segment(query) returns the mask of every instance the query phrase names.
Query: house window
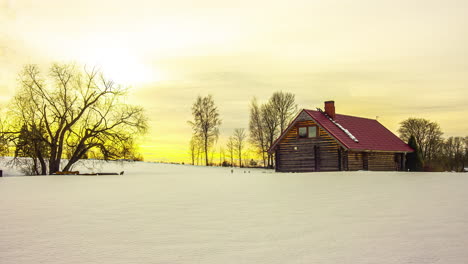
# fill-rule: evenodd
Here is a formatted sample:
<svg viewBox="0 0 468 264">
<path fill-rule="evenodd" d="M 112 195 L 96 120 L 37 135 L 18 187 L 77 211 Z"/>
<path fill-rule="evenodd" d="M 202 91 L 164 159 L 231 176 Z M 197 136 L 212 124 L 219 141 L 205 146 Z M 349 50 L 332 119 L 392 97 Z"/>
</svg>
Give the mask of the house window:
<svg viewBox="0 0 468 264">
<path fill-rule="evenodd" d="M 306 138 L 308 134 L 307 129 L 307 127 L 300 127 L 299 126 L 298 131 L 299 138 Z"/>
<path fill-rule="evenodd" d="M 300 126 L 302 127 L 298 127 L 298 137 L 301 138 L 312 138 L 317 137 L 317 126 Z"/>
<path fill-rule="evenodd" d="M 309 138 L 316 137 L 317 137 L 317 127 L 315 126 L 312 126 L 308 127 L 308 136 Z"/>
</svg>

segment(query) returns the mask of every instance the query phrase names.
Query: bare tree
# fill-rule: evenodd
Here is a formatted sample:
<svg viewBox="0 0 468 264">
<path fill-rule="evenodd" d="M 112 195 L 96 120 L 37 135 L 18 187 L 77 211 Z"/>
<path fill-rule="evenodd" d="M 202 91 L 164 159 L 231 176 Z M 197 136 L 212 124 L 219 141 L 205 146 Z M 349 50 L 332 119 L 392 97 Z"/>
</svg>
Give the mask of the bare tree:
<svg viewBox="0 0 468 264">
<path fill-rule="evenodd" d="M 220 145 L 219 152 L 219 165 L 222 166 L 223 166 L 223 165 L 225 162 L 225 152 L 223 147 L 221 146 Z"/>
<path fill-rule="evenodd" d="M 11 142 L 11 138 L 7 135 L 2 133 L 0 133 L 0 156 L 7 156 L 9 153 L 9 142 Z M 0 131 L 4 131 L 4 126 L 5 126 L 3 121 L 0 117 Z"/>
<path fill-rule="evenodd" d="M 429 121 L 425 119 L 419 118 L 408 118 L 400 123 L 400 127 L 398 131 L 400 135 L 400 138 L 406 142 L 408 142 L 409 138 L 413 135 L 421 151 L 422 158 L 425 163 L 433 160 L 442 142 L 442 137 L 443 133 L 438 123 Z"/>
<path fill-rule="evenodd" d="M 277 137 L 279 136 L 279 120 L 277 117 L 274 107 L 269 103 L 262 105 L 261 110 L 262 117 L 266 143 L 268 147 L 272 145 Z M 273 154 L 268 153 L 268 167 L 271 168 L 274 166 L 274 158 Z"/>
<path fill-rule="evenodd" d="M 231 167 L 235 166 L 234 165 L 234 160 L 235 142 L 234 137 L 230 136 L 227 143 L 226 147 L 229 155 Z"/>
<path fill-rule="evenodd" d="M 456 171 L 458 172 L 463 171 L 465 163 L 466 147 L 465 142 L 463 137 L 450 137 L 444 141 L 441 146 L 441 150 L 437 154 L 438 160 L 442 162 L 443 167 L 445 170 Z"/>
<path fill-rule="evenodd" d="M 255 98 L 252 101 L 250 107 L 250 118 L 249 123 L 250 141 L 259 154 L 262 156 L 264 166 L 273 167 L 274 165 L 274 154 L 268 154 L 267 151 L 274 141 L 287 127 L 292 120 L 297 111 L 297 105 L 295 102 L 295 95 L 291 93 L 284 93 L 280 91 L 273 94 L 266 104 L 259 106 Z"/>
<path fill-rule="evenodd" d="M 13 125 L 3 132 L 20 134 L 22 129 L 34 136 L 34 140 L 44 145 L 34 150 L 41 166 L 41 174 L 52 173 L 60 171 L 61 161 L 67 151 L 69 155 L 63 170 L 69 170 L 74 163 L 86 156 L 87 152 L 93 149 L 98 150 L 104 160 L 119 158 L 122 153 L 123 142 L 131 142 L 135 136 L 147 131 L 147 120 L 141 107 L 133 106 L 123 103 L 121 99 L 126 93 L 126 89 L 119 86 L 107 79 L 96 69 L 79 71 L 75 65 L 65 64 L 53 64 L 49 72 L 49 80 L 44 79 L 36 65 L 29 65 L 25 66 L 19 77 L 21 87 L 13 100 L 9 118 L 14 119 Z"/>
<path fill-rule="evenodd" d="M 249 138 L 252 145 L 255 149 L 257 153 L 261 155 L 263 162 L 263 166 L 266 167 L 266 153 L 268 149 L 266 142 L 265 134 L 264 125 L 261 108 L 258 104 L 256 98 L 253 98 L 251 102 L 250 109 L 249 132 L 250 137 Z"/>
<path fill-rule="evenodd" d="M 192 113 L 194 120 L 188 122 L 191 124 L 194 134 L 200 141 L 203 147 L 203 151 L 205 155 L 205 165 L 208 166 L 209 164 L 209 158 L 208 154 L 210 149 L 218 138 L 219 134 L 219 126 L 221 125 L 221 121 L 217 107 L 216 107 L 212 96 L 210 95 L 204 97 L 198 96 L 195 102 L 192 107 Z"/>
<path fill-rule="evenodd" d="M 195 165 L 195 161 L 197 156 L 198 148 L 199 150 L 199 145 L 198 141 L 196 137 L 192 136 L 192 137 L 189 144 L 189 152 L 191 157 L 192 165 Z"/>
<path fill-rule="evenodd" d="M 465 145 L 465 149 L 463 163 L 463 167 L 465 171 L 465 167 L 468 163 L 468 137 L 467 135 L 464 139 Z"/>
<path fill-rule="evenodd" d="M 295 95 L 291 93 L 284 93 L 281 91 L 275 92 L 272 96 L 269 101 L 273 110 L 276 114 L 279 122 L 280 133 L 282 133 L 287 127 L 296 113 L 298 108 L 295 102 Z"/>
<path fill-rule="evenodd" d="M 235 151 L 238 157 L 239 161 L 239 167 L 243 167 L 242 153 L 244 149 L 246 141 L 247 135 L 244 128 L 236 128 L 234 131 L 234 136 L 233 134 L 234 141 L 234 145 Z"/>
</svg>

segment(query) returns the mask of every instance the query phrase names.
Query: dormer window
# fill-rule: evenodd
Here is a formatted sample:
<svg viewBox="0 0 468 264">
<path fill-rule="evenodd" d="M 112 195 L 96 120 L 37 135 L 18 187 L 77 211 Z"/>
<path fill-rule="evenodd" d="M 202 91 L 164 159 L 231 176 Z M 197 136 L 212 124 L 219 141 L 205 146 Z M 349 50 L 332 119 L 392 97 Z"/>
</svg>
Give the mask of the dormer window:
<svg viewBox="0 0 468 264">
<path fill-rule="evenodd" d="M 298 127 L 298 138 L 313 138 L 317 137 L 317 126 L 302 126 Z"/>
</svg>

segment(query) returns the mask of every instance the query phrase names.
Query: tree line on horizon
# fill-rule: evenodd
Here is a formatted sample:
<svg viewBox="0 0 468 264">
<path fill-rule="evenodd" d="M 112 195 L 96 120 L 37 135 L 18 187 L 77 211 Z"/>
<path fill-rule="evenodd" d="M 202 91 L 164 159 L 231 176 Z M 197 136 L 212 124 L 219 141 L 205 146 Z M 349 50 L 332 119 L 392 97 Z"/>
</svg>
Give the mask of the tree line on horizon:
<svg viewBox="0 0 468 264">
<path fill-rule="evenodd" d="M 400 138 L 416 151 L 407 155 L 407 168 L 412 171 L 454 171 L 459 172 L 463 171 L 468 164 L 468 136 L 463 137 L 459 136 L 444 138 L 440 125 L 436 122 L 421 118 L 408 118 L 400 123 L 400 127 L 398 131 Z"/>
</svg>

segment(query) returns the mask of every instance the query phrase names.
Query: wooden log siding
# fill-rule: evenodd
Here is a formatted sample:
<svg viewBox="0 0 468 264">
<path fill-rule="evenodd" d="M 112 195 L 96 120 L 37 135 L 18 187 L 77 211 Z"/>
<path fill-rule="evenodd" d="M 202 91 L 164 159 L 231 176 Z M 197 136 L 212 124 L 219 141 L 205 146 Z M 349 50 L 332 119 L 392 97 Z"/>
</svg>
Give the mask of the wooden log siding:
<svg viewBox="0 0 468 264">
<path fill-rule="evenodd" d="M 395 153 L 381 152 L 373 152 L 369 153 L 369 170 L 374 171 L 391 171 L 398 170 L 397 163 L 395 159 Z"/>
<path fill-rule="evenodd" d="M 363 153 L 361 152 L 348 152 L 347 155 L 347 162 L 348 166 L 347 169 L 351 171 L 362 170 L 364 169 Z"/>
<path fill-rule="evenodd" d="M 317 128 L 318 136 L 314 138 L 298 138 L 298 127 L 303 126 L 312 126 L 317 124 L 314 121 L 309 120 L 305 121 L 298 121 L 295 125 L 278 144 L 276 149 L 277 171 L 298 172 L 323 171 L 335 171 L 340 169 L 339 160 L 339 149 L 341 148 L 337 142 L 325 131 L 318 127 Z M 318 150 L 317 156 L 315 152 L 316 146 Z M 318 167 L 315 166 L 316 163 Z"/>
<path fill-rule="evenodd" d="M 348 152 L 348 170 L 352 171 L 359 170 L 382 171 L 390 171 L 401 170 L 401 153 L 385 152 Z M 367 157 L 367 163 L 366 161 L 366 155 Z M 366 164 L 368 165 L 366 169 Z"/>
</svg>

